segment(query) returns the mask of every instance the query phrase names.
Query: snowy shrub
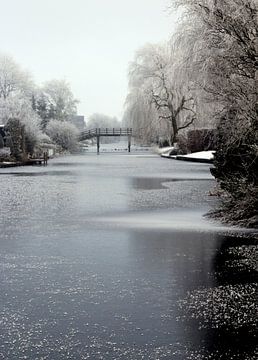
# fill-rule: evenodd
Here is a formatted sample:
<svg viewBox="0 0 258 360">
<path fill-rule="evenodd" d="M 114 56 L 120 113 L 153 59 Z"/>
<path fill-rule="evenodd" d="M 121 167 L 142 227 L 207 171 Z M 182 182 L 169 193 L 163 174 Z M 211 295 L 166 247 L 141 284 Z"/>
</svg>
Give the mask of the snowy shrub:
<svg viewBox="0 0 258 360">
<path fill-rule="evenodd" d="M 7 161 L 11 160 L 10 159 L 10 149 L 8 148 L 4 148 L 0 149 L 0 162 Z"/>
<path fill-rule="evenodd" d="M 185 135 L 181 134 L 178 137 L 177 142 L 178 150 L 178 154 L 187 154 L 188 150 L 187 143 L 187 137 Z"/>
<path fill-rule="evenodd" d="M 40 133 L 38 137 L 38 140 L 39 144 L 50 144 L 51 142 L 51 138 L 45 133 Z"/>
<path fill-rule="evenodd" d="M 187 147 L 189 152 L 195 152 L 213 150 L 216 148 L 216 130 L 212 129 L 194 129 L 196 130 L 192 130 L 188 131 L 187 136 Z"/>
<path fill-rule="evenodd" d="M 65 121 L 51 120 L 48 124 L 46 130 L 47 135 L 51 138 L 51 140 L 61 147 L 62 149 L 72 151 L 76 149 L 78 138 L 79 131 L 78 130 L 74 125 L 70 123 Z"/>
<path fill-rule="evenodd" d="M 33 154 L 34 149 L 37 144 L 42 133 L 40 129 L 40 119 L 38 115 L 33 111 L 30 100 L 26 98 L 19 96 L 13 96 L 6 99 L 0 98 L 0 122 L 5 124 L 10 120 L 8 119 L 16 118 L 20 120 L 21 124 L 25 125 L 25 135 L 26 149 L 28 153 Z"/>
</svg>

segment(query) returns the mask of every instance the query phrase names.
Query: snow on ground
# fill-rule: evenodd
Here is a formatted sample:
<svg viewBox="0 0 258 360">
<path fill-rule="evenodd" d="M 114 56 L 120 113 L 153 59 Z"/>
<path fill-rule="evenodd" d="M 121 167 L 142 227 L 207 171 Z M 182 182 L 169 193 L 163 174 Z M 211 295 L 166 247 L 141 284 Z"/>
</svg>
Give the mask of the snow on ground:
<svg viewBox="0 0 258 360">
<path fill-rule="evenodd" d="M 170 152 L 173 148 L 170 148 L 171 150 L 168 150 L 160 153 L 161 156 L 167 158 L 176 159 L 178 160 L 199 161 L 197 160 L 201 161 L 205 162 L 205 161 L 209 162 L 213 160 L 215 151 L 204 151 L 186 154 L 187 155 L 170 155 Z"/>
<path fill-rule="evenodd" d="M 161 155 L 165 155 L 169 156 L 169 154 L 173 149 L 174 151 L 174 147 L 169 146 L 171 147 L 156 148 L 155 147 L 155 152 L 156 152 Z"/>
<path fill-rule="evenodd" d="M 214 159 L 214 155 L 215 151 L 203 151 L 199 152 L 192 153 L 185 155 L 181 155 L 182 157 L 198 159 L 212 160 Z"/>
</svg>

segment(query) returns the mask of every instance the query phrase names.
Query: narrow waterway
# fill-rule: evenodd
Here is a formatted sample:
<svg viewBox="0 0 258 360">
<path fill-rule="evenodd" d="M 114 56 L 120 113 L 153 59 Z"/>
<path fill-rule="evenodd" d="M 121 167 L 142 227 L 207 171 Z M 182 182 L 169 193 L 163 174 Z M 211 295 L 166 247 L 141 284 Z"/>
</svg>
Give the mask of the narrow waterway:
<svg viewBox="0 0 258 360">
<path fill-rule="evenodd" d="M 182 321 L 178 304 L 191 290 L 216 286 L 217 280 L 214 271 L 217 253 L 227 238 L 221 234 L 226 229 L 205 219 L 201 216 L 208 211 L 215 201 L 209 194 L 215 183 L 209 172 L 210 165 L 168 160 L 150 154 L 92 154 L 64 157 L 52 160 L 47 167 L 24 167 L 0 170 L 1 203 L 0 214 L 0 266 L 1 270 L 0 297 L 0 359 L 10 360 L 21 359 L 127 359 L 203 359 L 198 354 L 213 350 L 214 334 L 205 329 L 198 329 L 195 323 Z"/>
</svg>

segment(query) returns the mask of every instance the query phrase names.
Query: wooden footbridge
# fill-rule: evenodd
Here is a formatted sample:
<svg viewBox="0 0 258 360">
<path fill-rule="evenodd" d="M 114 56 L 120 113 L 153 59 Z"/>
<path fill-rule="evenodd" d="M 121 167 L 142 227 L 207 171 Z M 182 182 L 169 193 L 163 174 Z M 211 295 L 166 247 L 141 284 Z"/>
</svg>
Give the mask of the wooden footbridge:
<svg viewBox="0 0 258 360">
<path fill-rule="evenodd" d="M 97 152 L 99 155 L 100 145 L 100 138 L 103 137 L 122 137 L 127 136 L 128 140 L 128 152 L 132 151 L 131 150 L 131 139 L 133 135 L 133 131 L 132 128 L 96 128 L 94 129 L 86 130 L 81 132 L 79 135 L 79 141 L 83 141 L 88 140 L 94 138 L 96 138 L 97 148 Z"/>
</svg>

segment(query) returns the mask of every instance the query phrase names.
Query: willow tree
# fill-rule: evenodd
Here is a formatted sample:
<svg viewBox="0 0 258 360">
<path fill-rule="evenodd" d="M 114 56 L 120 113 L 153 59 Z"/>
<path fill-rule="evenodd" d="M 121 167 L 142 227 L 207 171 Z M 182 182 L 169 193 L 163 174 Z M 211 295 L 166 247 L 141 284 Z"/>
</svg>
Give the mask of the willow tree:
<svg viewBox="0 0 258 360">
<path fill-rule="evenodd" d="M 134 88 L 132 92 L 128 94 L 125 105 L 126 107 L 123 117 L 123 122 L 126 127 L 130 127 L 134 129 L 134 133 L 138 141 L 143 142 L 147 144 L 155 143 L 161 138 L 165 138 L 166 133 L 165 128 L 167 128 L 163 126 L 159 123 L 158 116 L 156 110 L 152 104 L 148 100 L 143 92 L 139 89 Z"/>
<path fill-rule="evenodd" d="M 171 144 L 176 143 L 180 132 L 190 126 L 196 119 L 195 103 L 188 84 L 177 81 L 175 64 L 177 55 L 174 48 L 169 43 L 162 45 L 156 45 L 150 44 L 143 47 L 136 52 L 135 59 L 131 64 L 129 70 L 129 99 L 134 99 L 137 101 L 142 98 L 142 104 L 150 110 L 162 128 L 167 128 L 169 140 Z"/>
</svg>

